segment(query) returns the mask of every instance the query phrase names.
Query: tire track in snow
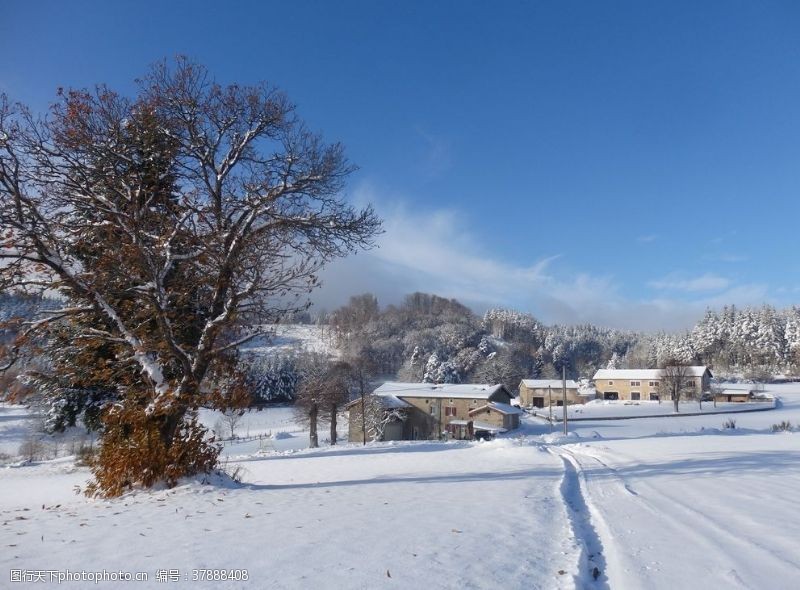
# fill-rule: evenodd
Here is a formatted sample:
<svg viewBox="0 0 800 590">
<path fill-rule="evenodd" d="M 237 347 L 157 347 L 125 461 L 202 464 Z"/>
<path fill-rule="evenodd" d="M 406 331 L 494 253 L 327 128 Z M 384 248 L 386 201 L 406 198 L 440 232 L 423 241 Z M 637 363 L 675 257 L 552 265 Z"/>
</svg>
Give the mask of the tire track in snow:
<svg viewBox="0 0 800 590">
<path fill-rule="evenodd" d="M 575 576 L 576 587 L 581 589 L 591 587 L 605 590 L 609 590 L 608 578 L 605 572 L 606 564 L 601 540 L 592 523 L 589 507 L 584 497 L 579 476 L 579 465 L 568 453 L 550 446 L 547 451 L 563 460 L 564 472 L 560 488 L 561 495 L 564 501 L 573 534 L 581 549 L 578 565 L 579 569 Z"/>
<path fill-rule="evenodd" d="M 571 459 L 586 480 L 598 478 L 597 489 L 587 488 L 587 498 L 593 489 L 604 499 L 613 500 L 613 496 L 607 496 L 608 483 L 636 497 L 631 499 L 642 510 L 646 511 L 652 526 L 661 531 L 670 530 L 675 538 L 681 538 L 686 546 L 693 546 L 698 553 L 707 555 L 709 563 L 716 562 L 716 573 L 725 579 L 724 585 L 715 587 L 755 589 L 758 585 L 744 580 L 736 570 L 737 563 L 726 554 L 718 554 L 721 538 L 727 543 L 736 545 L 747 551 L 757 553 L 763 561 L 781 567 L 797 568 L 797 564 L 788 559 L 749 539 L 742 539 L 732 530 L 713 519 L 701 511 L 673 497 L 664 505 L 661 491 L 645 481 L 637 480 L 637 486 L 646 490 L 643 496 L 633 490 L 626 477 L 592 453 L 585 450 L 566 449 L 562 447 L 559 452 Z M 581 463 L 586 460 L 592 460 L 599 469 L 586 469 Z M 635 572 L 622 562 L 621 570 L 630 574 Z M 675 509 L 685 515 L 685 519 L 675 518 Z M 623 543 L 634 546 L 632 542 L 621 537 Z M 613 531 L 607 531 L 611 534 L 603 537 L 618 536 Z M 629 587 L 639 587 L 638 582 Z M 626 582 L 634 582 L 625 576 Z M 700 522 L 706 526 L 699 527 Z"/>
<path fill-rule="evenodd" d="M 757 542 L 751 538 L 741 538 L 737 531 L 676 496 L 669 496 L 669 508 L 674 507 L 685 513 L 687 517 L 687 522 L 697 523 L 701 522 L 705 524 L 708 531 L 714 534 L 708 535 L 710 539 L 725 539 L 730 543 L 737 544 L 748 552 L 756 551 L 760 553 L 765 560 L 775 560 L 789 567 L 800 571 L 800 562 L 791 556 L 783 555 Z M 627 478 L 596 455 L 585 449 L 577 451 L 563 449 L 568 453 L 572 454 L 576 460 L 580 458 L 590 458 L 599 464 L 630 493 L 634 495 L 639 495 L 631 486 Z M 657 499 L 663 498 L 663 492 L 656 487 L 646 481 L 637 481 L 637 485 L 648 490 L 647 497 L 654 500 L 645 501 L 651 510 L 660 510 L 656 505 Z"/>
</svg>

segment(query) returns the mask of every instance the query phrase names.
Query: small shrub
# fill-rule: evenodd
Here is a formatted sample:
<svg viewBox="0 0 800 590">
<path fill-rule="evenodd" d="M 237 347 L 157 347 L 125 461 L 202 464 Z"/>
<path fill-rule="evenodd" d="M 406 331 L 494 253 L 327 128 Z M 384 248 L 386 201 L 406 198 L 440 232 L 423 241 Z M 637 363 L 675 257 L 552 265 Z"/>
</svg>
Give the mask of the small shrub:
<svg viewBox="0 0 800 590">
<path fill-rule="evenodd" d="M 88 485 L 85 491 L 86 496 L 116 497 L 137 486 L 150 487 L 162 481 L 168 487 L 174 487 L 180 478 L 213 471 L 221 448 L 206 441 L 207 430 L 193 418 L 184 419 L 170 444 L 166 444 L 159 429 L 158 417 L 149 417 L 141 406 L 129 402 L 105 415 L 103 436 L 96 452 L 89 461 L 95 480 Z"/>
<path fill-rule="evenodd" d="M 728 419 L 724 421 L 722 425 L 724 430 L 725 429 L 735 429 L 736 427 L 736 421 L 733 419 Z"/>
<path fill-rule="evenodd" d="M 777 424 L 773 424 L 771 428 L 772 432 L 790 432 L 794 429 L 790 421 L 784 420 Z"/>
<path fill-rule="evenodd" d="M 234 483 L 241 484 L 246 470 L 240 465 L 230 466 L 228 459 L 223 460 L 219 465 L 218 471 L 222 474 L 227 475 Z"/>
</svg>

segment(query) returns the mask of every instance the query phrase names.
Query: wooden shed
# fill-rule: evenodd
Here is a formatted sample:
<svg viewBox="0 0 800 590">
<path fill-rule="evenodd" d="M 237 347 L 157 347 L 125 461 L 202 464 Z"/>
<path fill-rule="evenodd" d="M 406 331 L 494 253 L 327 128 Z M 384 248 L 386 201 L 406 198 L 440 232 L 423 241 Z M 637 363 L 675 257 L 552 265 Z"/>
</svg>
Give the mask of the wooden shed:
<svg viewBox="0 0 800 590">
<path fill-rule="evenodd" d="M 472 420 L 508 430 L 517 429 L 519 426 L 520 415 L 524 412 L 519 408 L 508 404 L 497 402 L 489 402 L 489 403 L 470 411 L 469 416 Z"/>
<path fill-rule="evenodd" d="M 731 402 L 736 403 L 736 402 L 740 403 L 745 402 L 752 401 L 754 397 L 754 392 L 751 390 L 744 390 L 727 389 L 714 394 L 714 401 L 718 403 Z"/>
</svg>

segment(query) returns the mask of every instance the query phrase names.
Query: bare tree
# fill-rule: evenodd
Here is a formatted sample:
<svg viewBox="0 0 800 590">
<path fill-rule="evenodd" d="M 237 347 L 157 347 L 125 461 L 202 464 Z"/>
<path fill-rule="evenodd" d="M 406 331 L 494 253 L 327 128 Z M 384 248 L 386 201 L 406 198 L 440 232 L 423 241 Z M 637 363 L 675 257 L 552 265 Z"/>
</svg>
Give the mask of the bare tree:
<svg viewBox="0 0 800 590">
<path fill-rule="evenodd" d="M 365 432 L 369 435 L 372 440 L 379 441 L 383 439 L 387 425 L 395 421 L 405 422 L 408 417 L 408 411 L 404 408 L 398 408 L 387 405 L 386 400 L 379 396 L 373 394 L 369 394 L 362 399 L 362 414 L 366 428 Z"/>
<path fill-rule="evenodd" d="M 295 402 L 295 411 L 299 421 L 307 423 L 309 427 L 309 446 L 315 448 L 319 446 L 318 425 L 321 410 L 325 401 L 326 378 L 330 367 L 330 361 L 326 355 L 319 353 L 307 353 L 300 360 L 298 364 L 301 376 L 297 391 Z"/>
<path fill-rule="evenodd" d="M 348 356 L 348 364 L 350 368 L 350 380 L 355 393 L 359 396 L 362 409 L 365 404 L 365 399 L 371 389 L 373 379 L 378 369 L 377 364 L 371 354 L 371 351 L 368 346 L 358 346 L 351 350 Z M 362 445 L 366 444 L 367 437 L 366 414 L 363 410 L 360 414 L 362 437 Z"/>
<path fill-rule="evenodd" d="M 26 325 L 20 341 L 47 333 L 57 322 L 68 322 L 75 330 L 75 342 L 103 343 L 113 349 L 114 376 L 125 375 L 120 390 L 136 397 L 125 407 L 143 418 L 141 424 L 156 425 L 166 453 L 187 426 L 186 417 L 203 402 L 203 381 L 216 372 L 225 374 L 238 347 L 262 332 L 256 327 L 304 305 L 301 295 L 317 286 L 316 272 L 328 261 L 370 244 L 380 225 L 371 208 L 355 211 L 340 196 L 344 181 L 353 169 L 339 144 L 328 145 L 306 129 L 283 93 L 268 85 L 222 87 L 213 80 L 205 68 L 181 58 L 174 67 L 159 63 L 141 80 L 138 97 L 127 99 L 106 88 L 63 93 L 47 119 L 37 118 L 23 106 L 0 98 L 0 288 L 61 292 L 67 304 Z M 125 477 L 141 482 L 139 475 L 126 472 Z"/>
<path fill-rule="evenodd" d="M 659 389 L 662 396 L 670 396 L 674 404 L 674 409 L 677 414 L 679 411 L 679 404 L 682 396 L 691 394 L 695 391 L 692 385 L 693 381 L 689 366 L 675 362 L 668 362 L 661 371 L 661 376 L 659 380 Z"/>
<path fill-rule="evenodd" d="M 230 438 L 236 438 L 236 430 L 244 415 L 244 411 L 232 408 L 224 410 L 222 421 L 230 434 Z"/>
<path fill-rule="evenodd" d="M 349 401 L 352 372 L 352 367 L 347 363 L 343 361 L 339 361 L 331 365 L 326 374 L 322 389 L 324 417 L 329 422 L 330 428 L 330 444 L 334 446 L 337 442 L 337 436 L 338 414 L 342 406 Z"/>
</svg>

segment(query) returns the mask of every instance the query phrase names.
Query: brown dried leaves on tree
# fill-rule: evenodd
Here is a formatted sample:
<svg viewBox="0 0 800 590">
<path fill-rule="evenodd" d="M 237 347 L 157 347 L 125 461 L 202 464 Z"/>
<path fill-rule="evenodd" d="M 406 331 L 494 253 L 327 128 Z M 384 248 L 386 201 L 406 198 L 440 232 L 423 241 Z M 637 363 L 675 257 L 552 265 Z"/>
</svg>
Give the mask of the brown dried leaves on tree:
<svg viewBox="0 0 800 590">
<path fill-rule="evenodd" d="M 36 118 L 23 106 L 0 99 L 0 289 L 57 292 L 66 300 L 63 307 L 23 326 L 22 339 L 44 338 L 53 327 L 66 321 L 74 332 L 73 344 L 105 342 L 119 352 L 115 361 L 135 375 L 134 383 L 119 384 L 116 408 L 107 420 L 103 446 L 118 445 L 127 436 L 142 436 L 125 459 L 133 466 L 120 476 L 97 477 L 101 492 L 118 493 L 120 485 L 148 484 L 205 468 L 207 462 L 185 460 L 186 453 L 172 450 L 197 440 L 189 416 L 203 401 L 203 387 L 212 373 L 225 377 L 226 363 L 241 344 L 260 334 L 259 326 L 304 305 L 304 295 L 317 285 L 316 273 L 327 261 L 371 245 L 381 225 L 371 208 L 356 210 L 340 196 L 345 180 L 353 169 L 339 144 L 327 144 L 307 130 L 284 94 L 270 86 L 219 86 L 203 67 L 181 58 L 173 65 L 158 63 L 139 83 L 139 94 L 130 100 L 102 86 L 92 91 L 64 91 L 47 118 Z M 161 460 L 137 462 L 138 455 L 151 457 L 157 448 Z M 116 451 L 107 448 L 109 462 Z"/>
</svg>

